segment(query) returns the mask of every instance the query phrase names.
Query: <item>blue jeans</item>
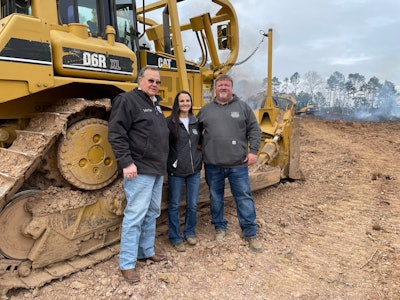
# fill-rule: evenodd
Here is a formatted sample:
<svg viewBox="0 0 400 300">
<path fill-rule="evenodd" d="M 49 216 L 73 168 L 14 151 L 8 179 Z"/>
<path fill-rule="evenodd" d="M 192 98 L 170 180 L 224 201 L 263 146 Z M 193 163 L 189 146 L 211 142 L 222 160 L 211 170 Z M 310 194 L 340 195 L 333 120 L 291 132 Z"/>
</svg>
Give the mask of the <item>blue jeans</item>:
<svg viewBox="0 0 400 300">
<path fill-rule="evenodd" d="M 197 205 L 200 181 L 200 171 L 191 175 L 185 177 L 169 175 L 168 179 L 169 193 L 168 216 L 168 228 L 169 238 L 172 244 L 175 245 L 182 242 L 184 238 L 193 237 L 195 236 L 195 229 L 197 222 Z M 183 188 L 186 184 L 186 202 L 185 219 L 183 235 L 180 232 L 180 222 L 179 211 Z"/>
<path fill-rule="evenodd" d="M 225 178 L 228 178 L 232 195 L 233 195 L 236 205 L 239 224 L 245 238 L 256 238 L 258 225 L 255 223 L 256 215 L 254 203 L 251 192 L 250 182 L 247 167 L 225 168 L 213 165 L 205 165 L 205 171 L 206 181 L 209 187 L 210 195 L 210 210 L 212 221 L 216 231 L 226 231 L 228 222 L 224 217 L 224 200 Z"/>
<path fill-rule="evenodd" d="M 137 260 L 155 255 L 154 246 L 155 241 L 156 219 L 160 216 L 161 210 L 161 204 L 163 180 L 163 176 L 149 175 L 139 175 L 134 178 L 124 178 L 124 191 L 126 196 L 127 202 L 124 212 L 124 217 L 122 223 L 119 262 L 120 270 L 125 270 L 135 268 Z"/>
</svg>

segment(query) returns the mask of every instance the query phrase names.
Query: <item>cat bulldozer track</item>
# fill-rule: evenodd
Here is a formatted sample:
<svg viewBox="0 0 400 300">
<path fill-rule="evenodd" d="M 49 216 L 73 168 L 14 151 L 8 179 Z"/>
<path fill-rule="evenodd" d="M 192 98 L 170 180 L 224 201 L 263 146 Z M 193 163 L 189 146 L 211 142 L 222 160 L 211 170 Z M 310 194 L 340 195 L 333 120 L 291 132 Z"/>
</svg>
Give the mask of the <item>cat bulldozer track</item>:
<svg viewBox="0 0 400 300">
<path fill-rule="evenodd" d="M 160 89 L 165 116 L 171 111 L 175 95 L 179 90 L 189 90 L 193 96 L 193 109 L 196 114 L 213 96 L 213 81 L 218 75 L 228 73 L 235 65 L 239 50 L 238 23 L 234 8 L 228 0 L 215 0 L 205 1 L 214 13 L 196 14 L 180 24 L 182 10 L 186 16 L 192 1 L 159 0 L 138 8 L 133 0 L 84 0 L 80 1 L 58 0 L 5 0 L 1 2 L 0 37 L 0 153 L 0 294 L 6 295 L 10 290 L 36 288 L 106 260 L 118 254 L 121 223 L 126 202 L 116 161 L 107 139 L 108 120 L 111 108 L 111 101 L 117 94 L 137 87 L 137 70 L 146 65 L 158 66 L 163 84 Z M 264 106 L 254 111 L 263 133 L 258 162 L 249 172 L 253 191 L 279 183 L 282 179 L 300 179 L 298 136 L 294 102 L 278 107 L 273 98 L 269 83 Z M 197 45 L 201 59 L 196 61 L 184 58 L 189 43 Z M 268 35 L 268 78 L 272 78 L 272 29 Z M 202 177 L 198 202 L 206 204 L 209 200 L 207 185 Z M 162 209 L 167 210 L 167 186 L 164 182 Z M 183 39 L 184 33 L 194 35 L 188 41 Z M 231 196 L 227 187 L 226 196 Z"/>
</svg>

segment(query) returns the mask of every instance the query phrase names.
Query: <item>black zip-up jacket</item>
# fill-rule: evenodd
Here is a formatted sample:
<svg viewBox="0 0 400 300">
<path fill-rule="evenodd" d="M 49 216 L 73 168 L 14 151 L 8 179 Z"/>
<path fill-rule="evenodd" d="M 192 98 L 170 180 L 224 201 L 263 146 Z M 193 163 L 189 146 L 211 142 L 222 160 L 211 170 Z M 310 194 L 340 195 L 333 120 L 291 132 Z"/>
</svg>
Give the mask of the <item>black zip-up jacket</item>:
<svg viewBox="0 0 400 300">
<path fill-rule="evenodd" d="M 173 136 L 172 125 L 175 121 L 170 117 L 167 118 L 168 125 L 170 129 L 170 146 L 167 169 L 169 175 L 185 177 L 200 171 L 202 167 L 202 160 L 201 153 L 198 146 L 200 140 L 199 123 L 197 118 L 193 115 L 189 113 L 189 133 L 181 121 L 179 125 L 179 139 L 176 141 Z"/>
<path fill-rule="evenodd" d="M 138 174 L 165 175 L 169 148 L 169 130 L 166 120 L 158 103 L 162 99 L 157 95 L 157 102 L 154 104 L 150 97 L 141 90 L 137 88 L 131 91 L 119 94 L 113 99 L 111 112 L 108 129 L 108 138 L 120 169 L 127 167 L 133 163 L 137 166 Z"/>
</svg>

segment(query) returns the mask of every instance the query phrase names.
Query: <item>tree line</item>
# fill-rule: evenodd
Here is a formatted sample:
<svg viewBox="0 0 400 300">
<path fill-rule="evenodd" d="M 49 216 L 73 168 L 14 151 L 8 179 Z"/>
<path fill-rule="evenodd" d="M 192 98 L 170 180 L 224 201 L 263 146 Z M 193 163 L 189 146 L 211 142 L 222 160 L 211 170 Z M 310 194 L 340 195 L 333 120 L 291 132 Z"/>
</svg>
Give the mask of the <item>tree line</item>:
<svg viewBox="0 0 400 300">
<path fill-rule="evenodd" d="M 335 71 L 329 78 L 325 80 L 315 71 L 309 71 L 302 76 L 297 72 L 281 81 L 276 77 L 272 77 L 272 89 L 274 94 L 290 94 L 297 99 L 297 107 L 302 107 L 311 103 L 318 106 L 322 113 L 336 112 L 341 113 L 359 111 L 374 112 L 379 111 L 384 114 L 389 114 L 394 113 L 400 115 L 400 103 L 399 94 L 394 83 L 386 80 L 382 82 L 376 77 L 371 77 L 368 81 L 364 75 L 357 73 L 351 73 L 346 77 L 342 73 Z M 263 86 L 266 86 L 267 78 L 263 79 Z"/>
</svg>

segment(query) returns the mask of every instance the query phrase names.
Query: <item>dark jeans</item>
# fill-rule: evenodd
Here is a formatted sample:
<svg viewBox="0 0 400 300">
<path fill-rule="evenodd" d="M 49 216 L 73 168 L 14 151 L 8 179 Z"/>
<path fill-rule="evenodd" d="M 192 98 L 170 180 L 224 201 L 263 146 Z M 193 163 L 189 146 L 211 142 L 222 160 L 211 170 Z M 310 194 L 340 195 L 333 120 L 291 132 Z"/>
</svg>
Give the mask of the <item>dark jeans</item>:
<svg viewBox="0 0 400 300">
<path fill-rule="evenodd" d="M 184 238 L 195 236 L 195 229 L 197 222 L 197 205 L 200 181 L 200 171 L 191 175 L 185 177 L 175 176 L 168 176 L 169 197 L 168 212 L 168 226 L 169 238 L 173 245 L 183 242 Z M 184 183 L 186 186 L 186 209 L 183 236 L 180 232 L 180 224 L 179 211 Z"/>
<path fill-rule="evenodd" d="M 225 168 L 212 165 L 205 165 L 205 171 L 206 181 L 209 187 L 210 195 L 210 209 L 212 220 L 216 231 L 226 231 L 228 222 L 224 217 L 224 198 L 225 178 L 228 178 L 232 194 L 236 203 L 238 219 L 244 237 L 253 238 L 257 236 L 257 224 L 255 223 L 256 215 L 254 203 L 251 192 L 249 176 L 247 167 Z"/>
</svg>

